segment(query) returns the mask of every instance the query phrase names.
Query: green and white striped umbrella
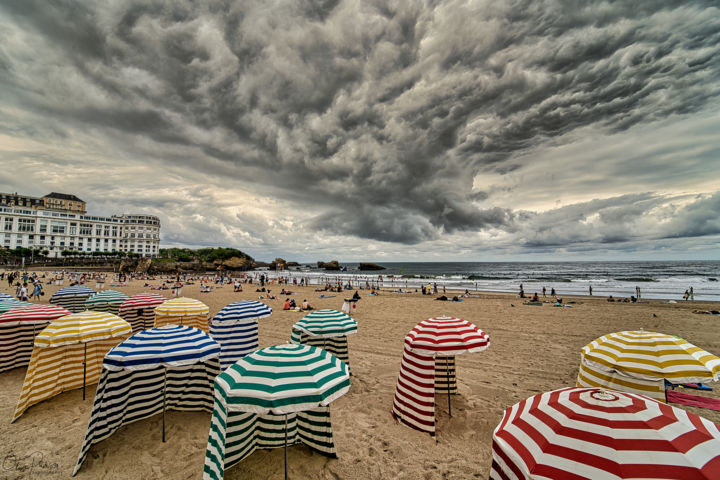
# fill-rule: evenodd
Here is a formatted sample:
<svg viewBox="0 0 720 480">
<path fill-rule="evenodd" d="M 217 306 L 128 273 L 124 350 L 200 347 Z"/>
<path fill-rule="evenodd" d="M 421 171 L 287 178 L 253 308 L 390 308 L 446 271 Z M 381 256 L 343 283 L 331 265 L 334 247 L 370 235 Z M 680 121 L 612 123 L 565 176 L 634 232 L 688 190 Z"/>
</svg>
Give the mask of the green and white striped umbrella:
<svg viewBox="0 0 720 480">
<path fill-rule="evenodd" d="M 12 299 L 8 300 L 0 301 L 0 314 L 8 311 L 14 309 L 23 307 L 32 306 L 32 303 Z"/>
<path fill-rule="evenodd" d="M 94 294 L 85 300 L 85 307 L 89 309 L 89 310 L 113 313 L 117 315 L 119 307 L 124 301 L 128 299 L 128 296 L 115 290 L 104 290 Z"/>
<path fill-rule="evenodd" d="M 228 411 L 239 411 L 260 414 L 284 414 L 306 410 L 327 405 L 347 392 L 350 387 L 350 379 L 347 365 L 336 357 L 322 349 L 306 345 L 283 344 L 260 349 L 242 358 L 218 376 L 215 383 L 216 395 L 221 395 Z"/>
<path fill-rule="evenodd" d="M 357 322 L 349 316 L 344 313 L 337 310 L 329 309 L 322 309 L 311 312 L 293 325 L 293 330 L 298 330 L 311 336 L 328 338 L 342 336 L 357 333 Z"/>
</svg>

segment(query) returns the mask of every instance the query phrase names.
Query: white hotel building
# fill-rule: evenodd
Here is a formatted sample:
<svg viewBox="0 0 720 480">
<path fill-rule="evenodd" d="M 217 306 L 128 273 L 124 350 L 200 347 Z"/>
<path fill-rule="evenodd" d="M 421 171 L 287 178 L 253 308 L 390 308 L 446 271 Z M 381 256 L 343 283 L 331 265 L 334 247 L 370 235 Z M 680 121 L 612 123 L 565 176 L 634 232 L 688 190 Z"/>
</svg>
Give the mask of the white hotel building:
<svg viewBox="0 0 720 480">
<path fill-rule="evenodd" d="M 85 213 L 85 202 L 72 195 L 53 193 L 41 198 L 0 193 L 0 247 L 11 249 L 22 247 L 49 251 L 48 257 L 54 258 L 61 257 L 63 251 L 76 251 L 80 253 L 119 251 L 138 254 L 143 257 L 157 257 L 159 253 L 160 233 L 160 222 L 158 217 L 149 215 L 126 214 L 108 217 L 94 216 Z"/>
</svg>

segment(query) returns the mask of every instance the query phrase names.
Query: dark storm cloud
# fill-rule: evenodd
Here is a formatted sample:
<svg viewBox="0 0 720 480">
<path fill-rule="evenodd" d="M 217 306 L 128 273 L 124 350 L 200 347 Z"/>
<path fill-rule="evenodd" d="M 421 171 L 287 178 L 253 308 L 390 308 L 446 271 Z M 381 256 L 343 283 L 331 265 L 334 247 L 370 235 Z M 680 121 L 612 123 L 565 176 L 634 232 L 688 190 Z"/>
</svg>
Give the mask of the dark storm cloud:
<svg viewBox="0 0 720 480">
<path fill-rule="evenodd" d="M 250 188 L 271 193 L 310 213 L 308 226 L 339 234 L 411 244 L 458 232 L 493 230 L 522 234 L 528 249 L 573 243 L 618 244 L 644 235 L 636 220 L 663 198 L 650 194 L 601 200 L 537 215 L 492 206 L 492 192 L 483 185 L 473 186 L 478 173 L 511 174 L 532 163 L 532 150 L 590 125 L 608 133 L 672 116 L 693 113 L 718 100 L 720 90 L 720 11 L 713 1 L 557 2 L 310 2 L 118 2 L 8 1 L 0 5 L 0 21 L 16 29 L 0 49 L 0 99 L 43 122 L 60 124 L 64 130 L 92 131 L 100 141 L 168 168 L 191 168 L 222 181 L 249 178 Z M 667 230 L 665 236 L 717 234 L 717 218 L 711 215 L 718 196 L 696 201 L 679 228 Z M 146 204 L 167 206 L 168 198 L 160 196 Z M 201 237 L 201 220 L 186 229 Z"/>
</svg>

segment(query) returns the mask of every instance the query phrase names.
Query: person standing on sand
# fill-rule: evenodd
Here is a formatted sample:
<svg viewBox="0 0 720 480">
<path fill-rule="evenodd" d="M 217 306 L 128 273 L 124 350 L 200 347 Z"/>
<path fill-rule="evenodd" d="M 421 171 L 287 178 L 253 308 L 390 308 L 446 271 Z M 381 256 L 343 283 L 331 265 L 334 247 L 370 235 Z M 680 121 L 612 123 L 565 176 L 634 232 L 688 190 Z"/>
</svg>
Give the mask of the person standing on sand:
<svg viewBox="0 0 720 480">
<path fill-rule="evenodd" d="M 546 287 L 543 286 L 542 291 L 543 298 L 544 297 L 546 297 Z"/>
<path fill-rule="evenodd" d="M 690 300 L 694 301 L 694 290 L 692 286 L 691 286 L 689 290 Z"/>
<path fill-rule="evenodd" d="M 637 299 L 640 299 L 641 297 L 641 291 L 639 286 L 636 286 L 636 295 Z"/>
<path fill-rule="evenodd" d="M 592 296 L 593 294 L 592 286 L 590 284 L 589 289 L 589 295 Z"/>
</svg>

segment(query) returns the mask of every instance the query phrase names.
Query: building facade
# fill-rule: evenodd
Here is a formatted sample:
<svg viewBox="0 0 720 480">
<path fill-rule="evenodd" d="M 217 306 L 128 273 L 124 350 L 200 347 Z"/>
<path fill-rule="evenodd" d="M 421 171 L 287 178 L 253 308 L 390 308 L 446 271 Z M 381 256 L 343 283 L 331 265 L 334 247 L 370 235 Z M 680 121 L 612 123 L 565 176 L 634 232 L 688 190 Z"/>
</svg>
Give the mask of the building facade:
<svg viewBox="0 0 720 480">
<path fill-rule="evenodd" d="M 48 251 L 48 257 L 55 258 L 61 257 L 64 250 L 87 254 L 93 252 L 113 252 L 134 253 L 144 257 L 157 257 L 159 253 L 160 233 L 160 222 L 158 217 L 150 215 L 126 214 L 108 217 L 95 216 L 85 214 L 85 202 L 72 195 L 58 194 L 54 193 L 42 198 L 42 205 L 26 206 L 22 203 L 0 203 L 0 246 L 10 249 L 22 247 Z M 9 196 L 19 196 L 16 194 L 0 194 L 0 199 Z M 58 202 L 47 202 L 47 198 Z M 56 195 L 64 195 L 60 199 Z"/>
</svg>

